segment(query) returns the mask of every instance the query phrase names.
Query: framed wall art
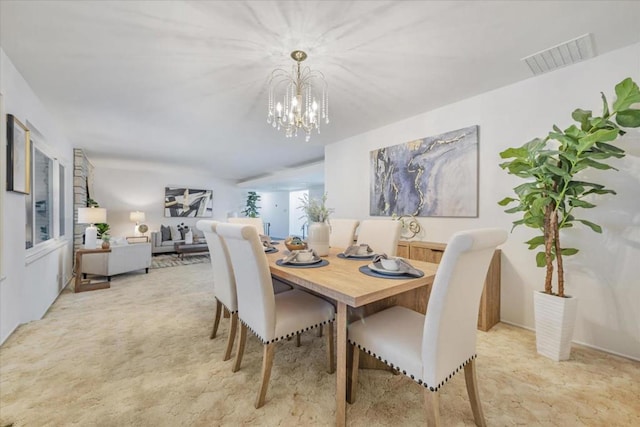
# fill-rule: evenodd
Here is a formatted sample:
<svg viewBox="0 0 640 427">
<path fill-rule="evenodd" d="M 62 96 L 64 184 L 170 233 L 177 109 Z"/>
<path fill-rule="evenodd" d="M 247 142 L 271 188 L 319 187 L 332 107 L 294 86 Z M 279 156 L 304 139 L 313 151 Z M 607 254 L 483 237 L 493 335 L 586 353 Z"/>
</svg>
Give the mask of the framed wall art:
<svg viewBox="0 0 640 427">
<path fill-rule="evenodd" d="M 478 125 L 371 151 L 370 156 L 370 215 L 376 216 L 409 215 L 420 217 L 478 217 Z"/>
<path fill-rule="evenodd" d="M 8 113 L 7 118 L 7 190 L 25 194 L 29 194 L 30 190 L 30 156 L 31 152 L 30 143 L 30 134 L 29 129 L 14 116 Z"/>
<path fill-rule="evenodd" d="M 164 217 L 191 217 L 200 218 L 213 216 L 212 205 L 212 190 L 193 189 L 182 187 L 165 187 L 165 194 Z"/>
</svg>

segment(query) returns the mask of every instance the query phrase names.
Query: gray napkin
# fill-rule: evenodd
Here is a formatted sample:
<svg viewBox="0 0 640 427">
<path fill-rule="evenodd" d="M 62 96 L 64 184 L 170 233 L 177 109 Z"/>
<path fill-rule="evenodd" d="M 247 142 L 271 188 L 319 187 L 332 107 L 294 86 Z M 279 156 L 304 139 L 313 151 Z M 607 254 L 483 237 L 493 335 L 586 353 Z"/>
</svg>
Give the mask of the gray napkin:
<svg viewBox="0 0 640 427">
<path fill-rule="evenodd" d="M 382 254 L 377 256 L 373 258 L 373 263 L 377 268 L 384 269 L 379 259 L 395 259 L 398 266 L 398 271 L 404 274 L 409 275 L 413 277 L 422 277 L 423 272 L 417 269 L 411 265 L 408 261 L 403 258 L 398 257 L 394 258 L 389 258 L 386 254 Z"/>
<path fill-rule="evenodd" d="M 263 246 L 268 249 L 274 248 L 274 246 L 272 245 L 270 237 L 265 235 L 261 235 L 259 236 Z"/>
<path fill-rule="evenodd" d="M 315 251 L 316 250 L 312 250 L 307 249 L 303 250 L 298 250 L 290 251 L 292 252 L 281 260 L 282 264 L 292 263 L 292 262 L 296 260 L 297 255 L 302 252 L 312 252 L 313 254 L 313 260 L 315 260 L 319 259 L 319 257 Z"/>
<path fill-rule="evenodd" d="M 373 251 L 369 246 L 368 244 L 362 244 L 358 245 L 354 245 L 350 246 L 345 250 L 343 254 L 345 257 L 356 256 L 358 255 L 358 251 L 360 247 L 364 247 L 363 246 L 367 248 L 367 255 L 373 255 Z"/>
</svg>

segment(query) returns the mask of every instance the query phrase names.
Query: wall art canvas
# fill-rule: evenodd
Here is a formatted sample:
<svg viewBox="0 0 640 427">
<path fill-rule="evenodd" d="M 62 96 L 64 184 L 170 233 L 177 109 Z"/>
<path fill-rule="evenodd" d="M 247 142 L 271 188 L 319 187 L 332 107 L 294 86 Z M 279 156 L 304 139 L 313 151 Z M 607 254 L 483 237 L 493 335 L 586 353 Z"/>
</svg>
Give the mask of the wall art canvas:
<svg viewBox="0 0 640 427">
<path fill-rule="evenodd" d="M 424 217 L 478 217 L 478 125 L 465 128 L 396 145 L 375 150 L 370 152 L 370 215 L 376 216 L 409 215 Z"/>
<path fill-rule="evenodd" d="M 164 217 L 213 217 L 212 204 L 212 190 L 193 189 L 181 187 L 165 187 L 165 200 Z"/>
</svg>

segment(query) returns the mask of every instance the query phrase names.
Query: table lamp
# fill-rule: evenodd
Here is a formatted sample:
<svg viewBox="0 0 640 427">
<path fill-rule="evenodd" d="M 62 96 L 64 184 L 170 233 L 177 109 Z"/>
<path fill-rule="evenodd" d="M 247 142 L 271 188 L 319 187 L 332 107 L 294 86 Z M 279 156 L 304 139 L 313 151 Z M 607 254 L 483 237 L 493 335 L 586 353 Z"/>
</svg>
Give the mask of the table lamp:
<svg viewBox="0 0 640 427">
<path fill-rule="evenodd" d="M 101 223 L 106 223 L 106 209 L 104 208 L 88 207 L 90 208 L 78 208 L 78 224 L 90 224 L 85 230 L 85 249 L 95 249 L 97 246 L 97 228 L 94 224 Z"/>
<path fill-rule="evenodd" d="M 140 211 L 133 211 L 135 212 L 131 212 L 129 217 L 131 221 L 136 223 L 135 227 L 134 228 L 134 236 L 141 236 L 144 234 L 140 231 L 139 226 L 141 222 L 145 221 L 146 217 L 145 213 Z"/>
</svg>

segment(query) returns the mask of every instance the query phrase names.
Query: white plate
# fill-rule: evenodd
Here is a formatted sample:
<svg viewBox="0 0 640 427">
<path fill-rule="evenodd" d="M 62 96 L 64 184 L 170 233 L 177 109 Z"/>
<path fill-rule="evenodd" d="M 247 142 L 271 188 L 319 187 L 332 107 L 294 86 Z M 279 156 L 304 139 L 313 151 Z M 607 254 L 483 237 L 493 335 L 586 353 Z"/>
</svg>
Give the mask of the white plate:
<svg viewBox="0 0 640 427">
<path fill-rule="evenodd" d="M 387 270 L 381 267 L 377 267 L 373 264 L 375 263 L 370 263 L 368 266 L 369 269 L 373 271 L 381 274 L 390 275 L 405 275 L 406 273 L 402 271 L 396 270 Z"/>
<path fill-rule="evenodd" d="M 352 254 L 348 255 L 348 256 L 343 253 L 343 256 L 345 256 L 345 258 L 369 258 L 375 256 L 376 254 L 372 252 L 371 254 L 366 255 L 356 254 Z"/>
<path fill-rule="evenodd" d="M 321 262 L 323 260 L 320 258 L 316 259 L 313 259 L 309 261 L 300 261 L 294 260 L 289 262 L 289 264 L 296 265 L 309 265 Z"/>
</svg>

